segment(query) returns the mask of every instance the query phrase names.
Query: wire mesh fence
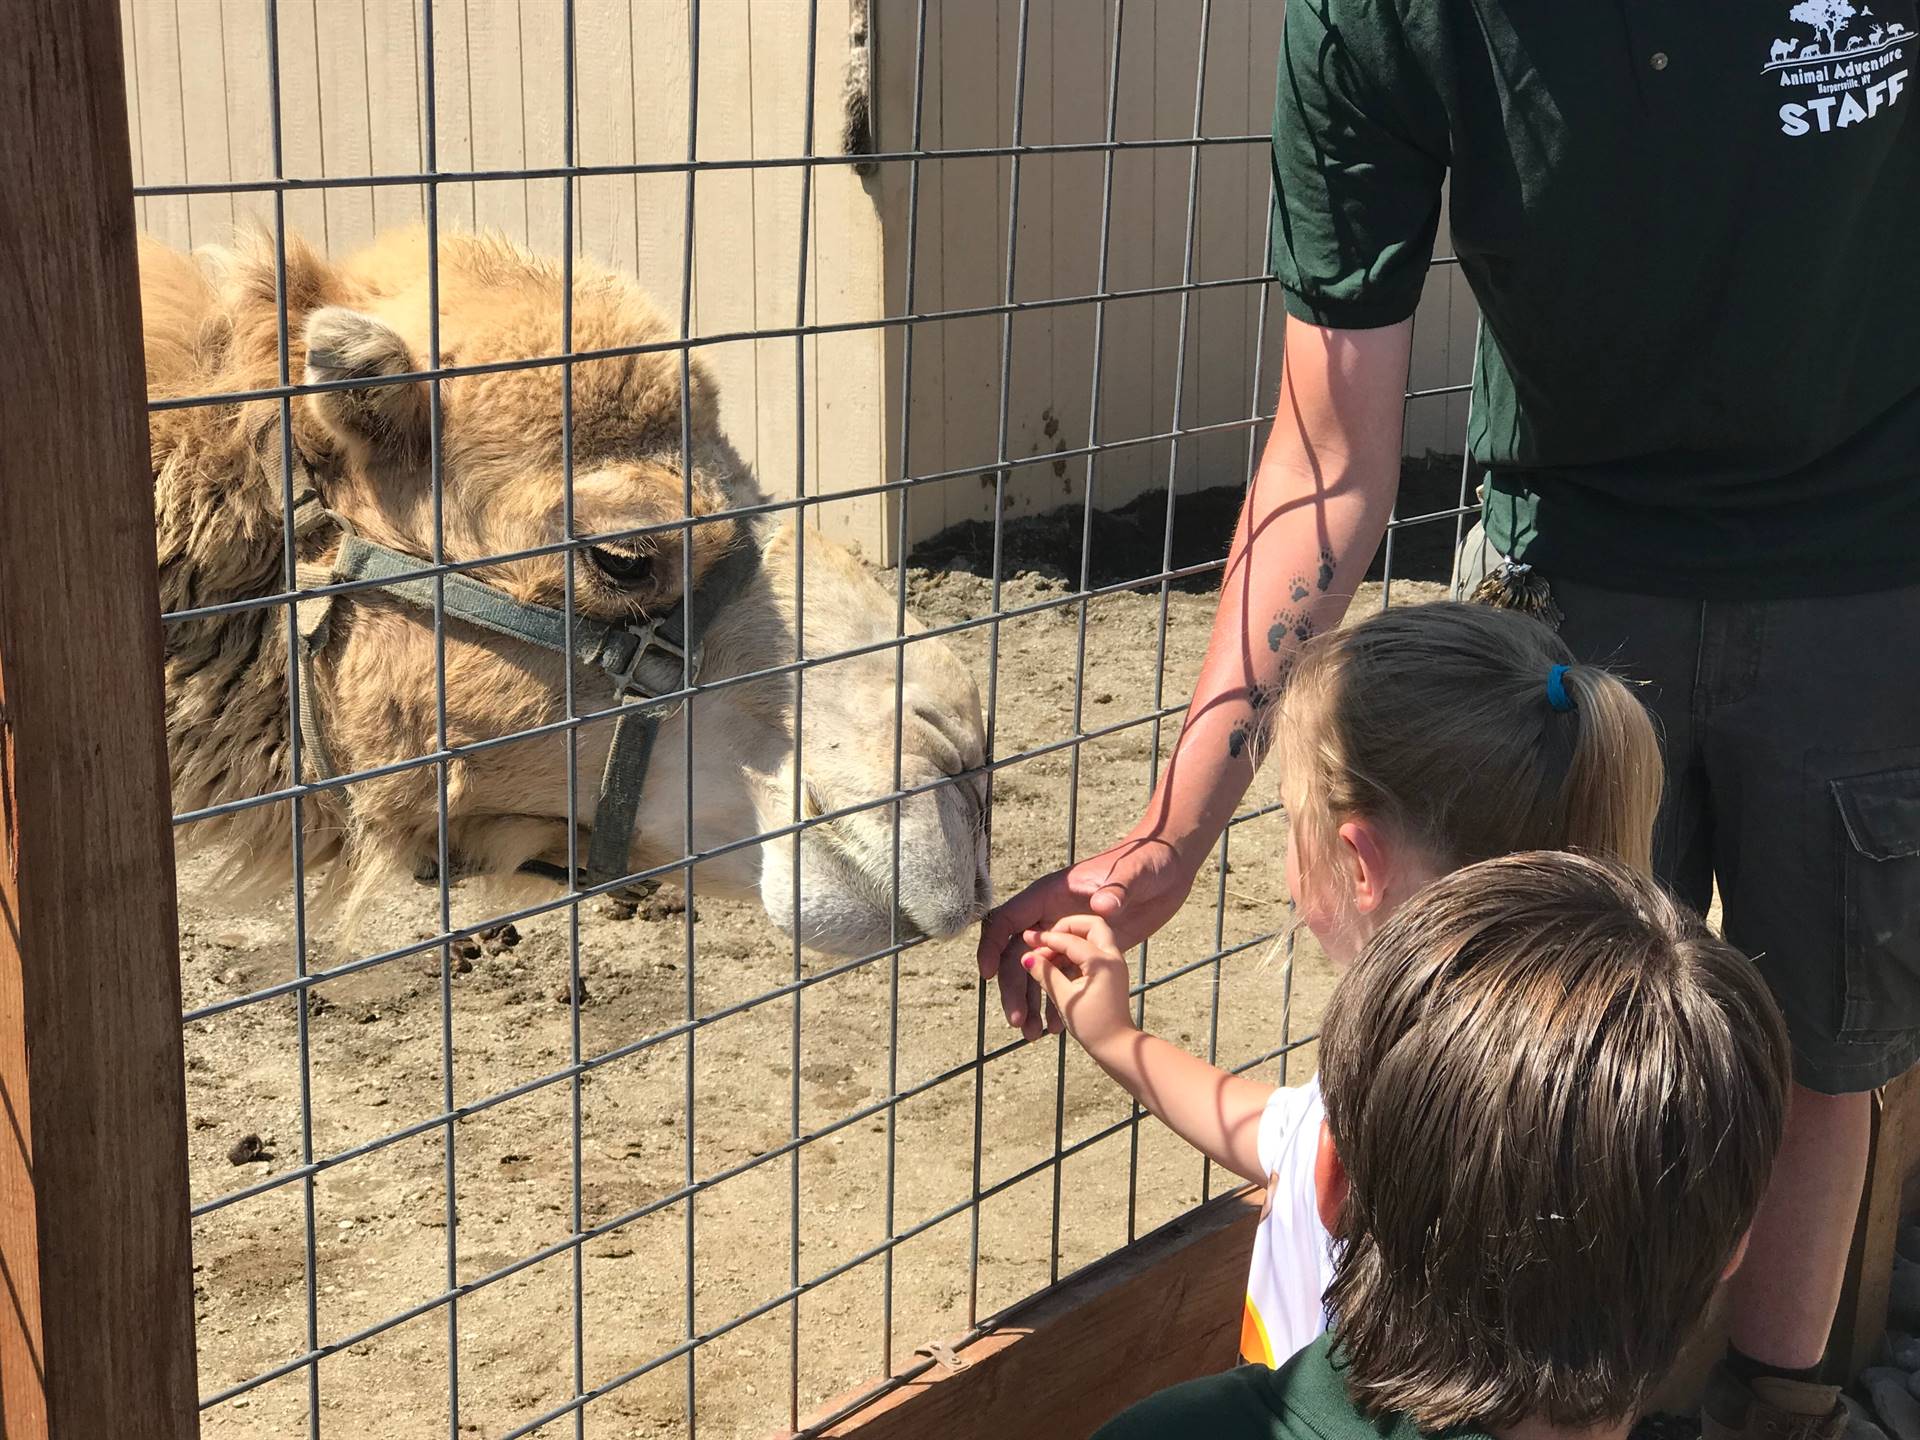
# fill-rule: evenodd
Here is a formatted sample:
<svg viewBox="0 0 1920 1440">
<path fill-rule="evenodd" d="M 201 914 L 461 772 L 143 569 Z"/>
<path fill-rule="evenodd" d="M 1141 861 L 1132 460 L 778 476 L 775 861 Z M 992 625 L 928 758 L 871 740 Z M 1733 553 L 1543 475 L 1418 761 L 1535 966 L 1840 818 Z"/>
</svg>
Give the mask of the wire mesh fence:
<svg viewBox="0 0 1920 1440">
<path fill-rule="evenodd" d="M 228 0 L 221 5 L 124 0 L 143 222 L 174 245 L 222 243 L 250 217 L 265 236 L 192 263 L 159 246 L 143 252 L 185 962 L 203 1420 L 208 1434 L 755 1434 L 822 1423 L 935 1364 L 926 1342 L 946 1342 L 1223 1189 L 1204 1161 L 1152 1126 L 1063 1039 L 1022 1045 L 973 971 L 968 929 L 990 896 L 1107 841 L 1135 818 L 1175 732 L 1203 648 L 1228 528 L 1272 417 L 1281 315 L 1269 288 L 1266 134 L 1278 21 L 1248 2 L 819 0 L 749 8 L 694 0 Z M 1138 954 L 1137 998 L 1149 1023 L 1225 1065 L 1303 1078 L 1326 970 L 1288 926 L 1271 785 L 1230 826 L 1184 913 Z M 1434 592 L 1473 506 L 1459 452 L 1473 315 L 1443 259 L 1421 310 L 1407 407 L 1414 460 L 1367 603 Z M 414 152 L 385 142 L 386 73 L 413 102 Z M 518 108 L 519 144 L 497 165 L 481 133 Z M 629 123 L 616 157 L 585 143 L 613 105 Z M 752 96 L 786 96 L 775 125 Z"/>
</svg>

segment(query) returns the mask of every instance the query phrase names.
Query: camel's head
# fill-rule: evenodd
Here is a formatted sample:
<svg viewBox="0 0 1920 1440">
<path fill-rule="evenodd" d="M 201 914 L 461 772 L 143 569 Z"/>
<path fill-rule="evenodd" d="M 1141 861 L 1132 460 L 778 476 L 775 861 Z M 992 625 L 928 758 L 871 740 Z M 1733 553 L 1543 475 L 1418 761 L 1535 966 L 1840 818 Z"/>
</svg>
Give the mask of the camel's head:
<svg viewBox="0 0 1920 1440">
<path fill-rule="evenodd" d="M 891 935 L 950 934 L 974 918 L 984 897 L 983 729 L 977 692 L 963 665 L 939 640 L 919 640 L 904 649 L 900 784 L 908 790 L 951 779 L 899 802 L 899 903 L 893 904 L 893 804 L 858 811 L 804 832 L 796 875 L 792 836 L 752 845 L 741 842 L 802 818 L 871 803 L 894 792 L 895 654 L 883 651 L 703 693 L 691 708 L 674 713 L 659 730 L 629 850 L 635 870 L 712 850 L 695 875 L 701 892 L 759 899 L 779 925 L 814 947 L 845 953 L 884 947 Z M 819 536 L 728 520 L 647 533 L 574 553 L 576 611 L 614 624 L 663 613 L 731 547 L 755 544 L 765 553 L 750 581 L 716 602 L 701 681 L 748 674 L 795 659 L 797 549 L 805 549 L 804 648 L 814 657 L 893 638 L 896 605 L 845 552 Z M 575 363 L 571 387 L 573 535 L 589 536 L 675 522 L 759 499 L 752 480 L 717 428 L 712 380 L 696 359 L 685 390 L 692 475 L 683 472 L 682 355 L 670 349 Z M 549 546 L 566 537 L 561 368 L 541 367 L 448 378 L 439 383 L 440 533 L 450 562 Z M 346 386 L 302 397 L 297 429 L 326 502 L 369 541 L 417 557 L 434 553 L 432 397 L 426 381 Z M 503 876 L 568 861 L 568 764 L 576 766 L 577 857 L 584 857 L 614 724 L 608 719 L 522 741 L 471 751 L 448 764 L 449 845 L 460 871 Z M 436 750 L 436 647 L 429 615 L 375 591 L 340 596 L 317 676 L 330 759 L 338 772 L 372 769 Z M 370 380 L 427 370 L 432 350 L 426 247 L 418 232 L 391 238 L 336 269 L 303 256 L 317 276 L 293 325 L 308 382 Z M 561 268 L 492 239 L 444 237 L 437 270 L 441 364 L 480 367 L 563 351 Z M 565 677 L 560 656 L 451 621 L 445 630 L 446 733 L 453 747 L 566 720 Z M 352 785 L 346 857 L 359 876 L 415 867 L 438 850 L 434 772 L 418 768 Z M 572 343 L 576 353 L 671 341 L 673 332 L 628 280 L 582 262 L 573 280 Z M 563 606 L 567 557 L 551 554 L 504 561 L 468 573 L 522 601 Z M 609 708 L 614 696 L 601 673 L 577 668 L 575 714 Z"/>
</svg>

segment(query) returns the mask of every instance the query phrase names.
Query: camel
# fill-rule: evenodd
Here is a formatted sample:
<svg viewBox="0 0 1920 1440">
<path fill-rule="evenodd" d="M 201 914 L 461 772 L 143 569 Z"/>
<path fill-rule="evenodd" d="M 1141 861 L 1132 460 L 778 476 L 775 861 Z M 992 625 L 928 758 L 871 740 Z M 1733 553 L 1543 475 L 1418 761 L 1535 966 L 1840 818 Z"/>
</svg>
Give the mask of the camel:
<svg viewBox="0 0 1920 1440">
<path fill-rule="evenodd" d="M 779 930 L 829 954 L 871 953 L 896 939 L 951 935 L 977 919 L 988 896 L 982 706 L 969 670 L 937 636 L 906 643 L 896 688 L 896 602 L 844 548 L 792 524 L 793 511 L 645 532 L 694 514 L 715 515 L 762 500 L 751 474 L 718 430 L 716 385 L 695 351 L 685 395 L 693 475 L 683 477 L 681 355 L 670 349 L 576 363 L 572 382 L 574 534 L 608 538 L 574 553 L 575 614 L 616 628 L 674 606 L 683 593 L 683 531 L 697 587 L 746 550 L 759 552 L 705 628 L 701 684 L 792 664 L 800 608 L 808 658 L 879 645 L 804 671 L 798 755 L 792 672 L 699 693 L 661 718 L 624 855 L 628 875 L 687 855 L 687 728 L 692 737 L 692 837 L 698 893 L 757 900 Z M 302 584 L 353 535 L 424 567 L 433 553 L 431 382 L 352 385 L 428 368 L 428 240 L 411 229 L 336 262 L 287 237 L 287 374 L 326 389 L 291 399 L 291 465 L 284 464 L 279 397 L 153 411 L 150 418 L 162 609 L 197 612 L 283 592 L 286 477 L 297 468 L 335 523 L 298 529 Z M 563 656 L 451 618 L 445 623 L 445 737 L 456 748 L 547 725 L 547 734 L 460 753 L 447 762 L 448 849 L 454 875 L 531 885 L 527 871 L 568 877 L 568 753 Z M 287 606 L 200 612 L 166 626 L 166 724 L 177 812 L 285 790 L 298 724 L 290 723 Z M 553 546 L 563 538 L 562 369 L 538 366 L 441 380 L 442 553 L 453 563 Z M 301 780 L 359 774 L 437 751 L 436 648 L 430 612 L 379 589 L 340 592 L 327 607 L 326 643 L 301 667 L 330 770 L 317 773 L 310 743 Z M 272 389 L 280 380 L 274 243 L 259 234 L 191 255 L 141 241 L 145 353 L 152 400 Z M 301 805 L 304 860 L 349 914 L 381 885 L 431 865 L 439 854 L 436 768 L 428 764 L 311 791 Z M 497 237 L 442 234 L 438 267 L 441 365 L 504 363 L 562 352 L 563 268 Z M 572 317 L 575 351 L 647 345 L 676 334 L 629 279 L 581 260 L 574 269 Z M 285 883 L 293 840 L 284 800 L 183 824 L 181 844 L 217 846 L 236 885 Z M 563 606 L 566 557 L 546 552 L 464 572 L 515 602 Z M 586 855 L 615 720 L 577 726 L 578 857 Z M 605 673 L 576 666 L 575 715 L 615 709 L 616 690 Z M 899 901 L 893 902 L 893 804 L 840 813 L 895 793 L 895 700 L 900 706 Z M 738 843 L 794 824 L 797 769 L 800 814 L 829 820 L 801 833 L 797 902 L 792 835 Z"/>
<path fill-rule="evenodd" d="M 1791 58 L 1794 48 L 1794 41 L 1786 39 L 1776 39 L 1771 47 L 1770 58 L 1771 63 L 1777 63 Z"/>
</svg>

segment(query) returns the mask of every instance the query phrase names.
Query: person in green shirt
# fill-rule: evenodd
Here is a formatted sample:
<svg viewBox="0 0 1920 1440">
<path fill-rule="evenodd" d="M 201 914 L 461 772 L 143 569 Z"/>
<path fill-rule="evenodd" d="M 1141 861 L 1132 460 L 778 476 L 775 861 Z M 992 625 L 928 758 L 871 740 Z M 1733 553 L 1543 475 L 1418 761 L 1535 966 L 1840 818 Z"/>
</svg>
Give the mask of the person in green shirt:
<svg viewBox="0 0 1920 1440">
<path fill-rule="evenodd" d="M 1540 851 L 1478 863 L 1423 889 L 1384 926 L 1338 986 L 1327 1012 L 1319 1059 L 1326 1107 L 1314 1177 L 1321 1214 L 1342 1243 L 1330 1292 L 1335 1328 L 1277 1370 L 1255 1365 L 1180 1385 L 1131 1407 L 1095 1433 L 1095 1440 L 1400 1440 L 1622 1440 L 1725 1278 L 1737 1268 L 1782 1135 L 1790 1063 L 1784 1024 L 1752 965 L 1650 880 L 1615 862 Z"/>
<path fill-rule="evenodd" d="M 980 968 L 999 979 L 1007 1019 L 1031 1037 L 1042 1030 L 1040 998 L 1017 963 L 1021 932 L 1091 910 L 1131 947 L 1174 914 L 1253 777 L 1260 710 L 1284 686 L 1298 644 L 1339 620 L 1380 543 L 1398 484 L 1410 330 L 1445 204 L 1458 260 L 1485 316 L 1468 444 L 1486 501 L 1461 577 L 1551 616 L 1576 655 L 1637 678 L 1663 726 L 1669 786 L 1656 838 L 1656 868 L 1702 911 L 1718 885 L 1728 939 L 1754 957 L 1789 1020 L 1796 1080 L 1784 1155 L 1731 1300 L 1731 1349 L 1706 1409 L 1725 1434 L 1762 1430 L 1781 1412 L 1838 1433 L 1838 1391 L 1812 1383 L 1836 1310 L 1866 1162 L 1871 1092 L 1920 1060 L 1920 399 L 1920 91 L 1915 0 L 1781 0 L 1734 6 L 1630 0 L 1539 6 L 1508 0 L 1289 0 L 1273 133 L 1274 271 L 1288 314 L 1276 419 L 1230 550 L 1211 644 L 1178 741 L 1143 817 L 1114 845 L 1013 895 L 982 926 Z"/>
</svg>

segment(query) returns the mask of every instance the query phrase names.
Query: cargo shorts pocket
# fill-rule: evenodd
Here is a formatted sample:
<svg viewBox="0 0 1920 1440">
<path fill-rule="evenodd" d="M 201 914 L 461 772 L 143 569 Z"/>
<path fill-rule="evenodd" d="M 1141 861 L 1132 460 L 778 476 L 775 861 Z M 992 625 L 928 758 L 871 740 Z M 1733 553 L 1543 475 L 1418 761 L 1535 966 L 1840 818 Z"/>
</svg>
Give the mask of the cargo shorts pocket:
<svg viewBox="0 0 1920 1440">
<path fill-rule="evenodd" d="M 1841 881 L 1844 924 L 1845 991 L 1840 1039 L 1868 1039 L 1906 1034 L 1920 1028 L 1920 766 L 1829 781 L 1844 834 Z"/>
</svg>

